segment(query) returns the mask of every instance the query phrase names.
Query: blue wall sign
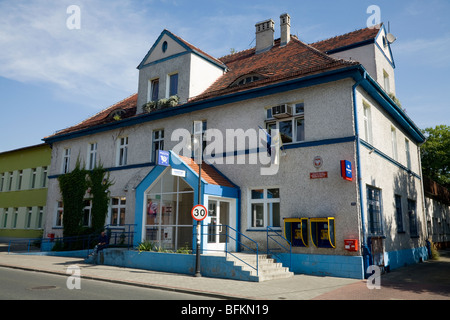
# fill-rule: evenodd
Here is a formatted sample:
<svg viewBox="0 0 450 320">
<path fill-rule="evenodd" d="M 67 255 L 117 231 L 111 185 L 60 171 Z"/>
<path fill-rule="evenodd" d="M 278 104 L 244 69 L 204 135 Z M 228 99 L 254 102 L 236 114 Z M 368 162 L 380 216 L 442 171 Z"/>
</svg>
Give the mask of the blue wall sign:
<svg viewBox="0 0 450 320">
<path fill-rule="evenodd" d="M 168 151 L 160 150 L 158 150 L 157 165 L 168 166 L 169 166 L 169 162 L 170 156 Z"/>
<path fill-rule="evenodd" d="M 352 181 L 352 165 L 350 161 L 346 160 L 341 160 L 341 175 L 344 180 Z"/>
</svg>

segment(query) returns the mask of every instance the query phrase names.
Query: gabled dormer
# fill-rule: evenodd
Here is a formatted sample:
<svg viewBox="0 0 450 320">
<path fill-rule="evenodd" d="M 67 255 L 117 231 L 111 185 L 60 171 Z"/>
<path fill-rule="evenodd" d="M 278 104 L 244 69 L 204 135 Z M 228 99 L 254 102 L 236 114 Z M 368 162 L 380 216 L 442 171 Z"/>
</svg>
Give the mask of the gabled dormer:
<svg viewBox="0 0 450 320">
<path fill-rule="evenodd" d="M 167 30 L 164 30 L 153 45 L 137 68 L 139 71 L 139 85 L 138 90 L 137 113 L 142 113 L 142 106 L 148 102 L 162 99 L 166 99 L 174 95 L 178 96 L 179 103 L 185 103 L 190 98 L 200 94 L 206 89 L 225 72 L 226 67 L 223 63 L 199 49 Z"/>
<path fill-rule="evenodd" d="M 360 62 L 364 67 L 372 78 L 376 80 L 379 84 L 387 93 L 395 95 L 395 64 L 391 49 L 391 44 L 395 41 L 395 37 L 386 31 L 383 23 L 372 27 L 358 30 L 332 38 L 311 44 L 315 48 L 335 58 L 340 59 L 356 61 Z"/>
</svg>

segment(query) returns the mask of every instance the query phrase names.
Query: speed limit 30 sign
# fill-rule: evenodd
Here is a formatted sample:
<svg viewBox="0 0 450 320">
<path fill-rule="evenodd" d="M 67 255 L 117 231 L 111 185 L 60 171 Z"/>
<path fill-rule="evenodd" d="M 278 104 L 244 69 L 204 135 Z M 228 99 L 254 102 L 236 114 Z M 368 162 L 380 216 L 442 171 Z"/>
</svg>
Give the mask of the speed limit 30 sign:
<svg viewBox="0 0 450 320">
<path fill-rule="evenodd" d="M 207 216 L 207 210 L 205 206 L 198 204 L 200 205 L 196 205 L 192 208 L 191 213 L 192 217 L 197 221 L 201 221 L 204 220 Z"/>
</svg>

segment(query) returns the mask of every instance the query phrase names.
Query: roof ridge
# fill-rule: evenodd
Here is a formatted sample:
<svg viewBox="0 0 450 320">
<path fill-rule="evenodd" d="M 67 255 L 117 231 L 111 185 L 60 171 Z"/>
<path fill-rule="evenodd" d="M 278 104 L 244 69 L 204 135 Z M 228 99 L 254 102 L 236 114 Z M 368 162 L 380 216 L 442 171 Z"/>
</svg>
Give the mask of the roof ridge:
<svg viewBox="0 0 450 320">
<path fill-rule="evenodd" d="M 360 32 L 364 30 L 371 29 L 376 29 L 380 30 L 383 25 L 383 23 L 382 23 L 375 25 L 376 26 L 362 28 L 349 32 L 348 32 L 344 34 L 338 35 L 321 40 L 310 43 L 309 43 L 310 45 L 317 44 L 322 43 L 320 42 L 330 41 L 330 40 L 342 37 L 347 36 L 353 33 Z"/>
</svg>

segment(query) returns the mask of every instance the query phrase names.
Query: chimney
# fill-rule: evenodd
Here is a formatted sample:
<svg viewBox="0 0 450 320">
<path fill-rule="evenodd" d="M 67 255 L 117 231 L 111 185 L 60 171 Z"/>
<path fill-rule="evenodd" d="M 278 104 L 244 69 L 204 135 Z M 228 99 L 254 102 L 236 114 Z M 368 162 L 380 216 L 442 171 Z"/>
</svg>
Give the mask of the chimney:
<svg viewBox="0 0 450 320">
<path fill-rule="evenodd" d="M 269 50 L 273 47 L 274 43 L 274 21 L 271 19 L 270 19 L 260 22 L 259 22 L 255 25 L 256 29 L 256 54 Z"/>
<path fill-rule="evenodd" d="M 281 39 L 280 46 L 284 46 L 288 44 L 290 40 L 290 18 L 289 14 L 285 13 L 280 16 L 280 23 Z"/>
</svg>

